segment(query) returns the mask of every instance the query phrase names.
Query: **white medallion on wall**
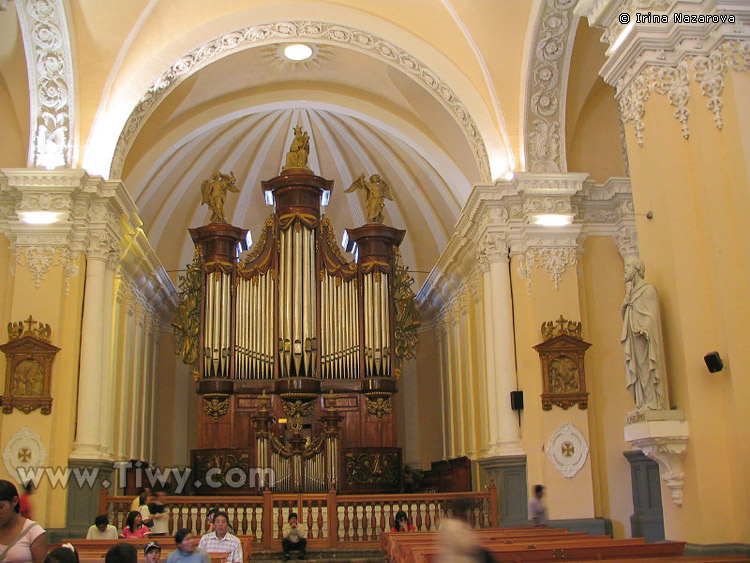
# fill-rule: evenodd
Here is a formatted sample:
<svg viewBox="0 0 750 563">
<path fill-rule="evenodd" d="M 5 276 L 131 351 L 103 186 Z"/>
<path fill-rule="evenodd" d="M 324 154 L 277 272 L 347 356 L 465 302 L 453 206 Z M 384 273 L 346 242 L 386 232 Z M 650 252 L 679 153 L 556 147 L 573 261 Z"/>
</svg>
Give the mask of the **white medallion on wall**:
<svg viewBox="0 0 750 563">
<path fill-rule="evenodd" d="M 552 434 L 547 445 L 547 455 L 555 468 L 566 478 L 572 478 L 580 471 L 586 461 L 589 450 L 588 445 L 584 436 L 575 426 L 570 423 L 564 423 Z"/>
<path fill-rule="evenodd" d="M 27 474 L 23 470 L 28 470 L 43 467 L 47 459 L 47 451 L 40 435 L 32 429 L 28 427 L 23 427 L 15 434 L 10 438 L 3 451 L 3 458 L 5 467 L 8 473 L 20 483 L 24 480 L 21 478 Z M 19 475 L 19 467 L 21 471 Z"/>
</svg>

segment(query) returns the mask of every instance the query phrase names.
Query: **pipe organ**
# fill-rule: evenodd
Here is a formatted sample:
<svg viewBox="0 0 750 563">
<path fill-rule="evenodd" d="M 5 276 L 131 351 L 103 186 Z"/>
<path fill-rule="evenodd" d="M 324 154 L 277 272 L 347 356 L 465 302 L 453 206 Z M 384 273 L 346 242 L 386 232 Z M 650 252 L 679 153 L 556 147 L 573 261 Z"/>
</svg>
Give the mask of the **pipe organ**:
<svg viewBox="0 0 750 563">
<path fill-rule="evenodd" d="M 323 491 L 332 486 L 348 490 L 340 478 L 342 457 L 348 448 L 395 448 L 395 421 L 390 402 L 403 360 L 413 357 L 417 320 L 404 329 L 397 300 L 412 283 L 400 261 L 398 247 L 406 232 L 375 222 L 347 231 L 350 251 L 356 251 L 357 261 L 348 260 L 337 242 L 330 220 L 320 213 L 322 197 L 329 196 L 334 184 L 303 167 L 283 169 L 281 175 L 261 183 L 268 201 L 274 201 L 274 212 L 265 222 L 253 248 L 237 255 L 238 242 L 244 239 L 246 230 L 224 223 L 212 223 L 189 231 L 196 246 L 195 258 L 181 282 L 178 337 L 184 361 L 191 364 L 202 404 L 198 433 L 199 453 L 204 458 L 213 450 L 241 452 L 274 475 L 256 480 L 256 487 L 287 491 Z M 214 491 L 203 489 L 200 494 L 234 492 L 223 486 Z"/>
</svg>

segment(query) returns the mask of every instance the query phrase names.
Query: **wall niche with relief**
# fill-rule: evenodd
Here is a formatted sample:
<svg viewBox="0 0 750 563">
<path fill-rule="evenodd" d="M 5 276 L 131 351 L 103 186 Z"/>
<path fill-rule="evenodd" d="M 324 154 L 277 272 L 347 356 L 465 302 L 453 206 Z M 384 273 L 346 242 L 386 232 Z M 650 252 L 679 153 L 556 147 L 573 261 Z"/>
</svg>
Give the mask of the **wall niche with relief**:
<svg viewBox="0 0 750 563">
<path fill-rule="evenodd" d="M 8 323 L 8 342 L 0 347 L 6 358 L 6 380 L 4 393 L 2 399 L 2 414 L 11 414 L 15 408 L 27 414 L 39 408 L 42 414 L 47 415 L 51 413 L 53 399 L 50 394 L 52 366 L 56 355 L 61 349 L 50 343 L 52 331 L 49 324 L 38 322 L 30 315 L 27 320 Z"/>
</svg>

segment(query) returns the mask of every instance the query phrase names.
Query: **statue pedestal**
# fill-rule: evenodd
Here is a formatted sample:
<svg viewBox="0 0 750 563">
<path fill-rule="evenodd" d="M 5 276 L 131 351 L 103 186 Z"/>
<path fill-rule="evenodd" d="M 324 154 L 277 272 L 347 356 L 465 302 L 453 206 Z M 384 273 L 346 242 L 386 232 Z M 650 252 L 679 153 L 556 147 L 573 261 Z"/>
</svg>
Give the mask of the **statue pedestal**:
<svg viewBox="0 0 750 563">
<path fill-rule="evenodd" d="M 634 448 L 640 450 L 651 459 L 659 463 L 661 471 L 661 478 L 671 491 L 672 501 L 678 506 L 682 506 L 683 490 L 683 473 L 681 464 L 686 450 L 689 433 L 688 424 L 685 420 L 683 411 L 675 410 L 635 410 L 628 414 L 624 432 L 625 440 L 631 443 Z"/>
</svg>

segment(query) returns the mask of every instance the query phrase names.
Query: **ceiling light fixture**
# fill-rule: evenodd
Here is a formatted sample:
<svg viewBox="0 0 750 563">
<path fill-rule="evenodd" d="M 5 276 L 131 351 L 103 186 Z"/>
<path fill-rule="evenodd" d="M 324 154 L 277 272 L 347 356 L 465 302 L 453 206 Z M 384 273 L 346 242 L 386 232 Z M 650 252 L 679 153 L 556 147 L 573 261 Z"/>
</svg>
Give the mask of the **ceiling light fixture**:
<svg viewBox="0 0 750 563">
<path fill-rule="evenodd" d="M 571 225 L 573 221 L 573 214 L 537 214 L 531 216 L 532 224 L 548 227 L 559 227 Z"/>
<path fill-rule="evenodd" d="M 23 212 L 19 213 L 23 222 L 27 224 L 40 225 L 52 224 L 58 221 L 60 214 L 59 212 L 41 211 L 31 211 L 29 212 Z"/>
<path fill-rule="evenodd" d="M 289 59 L 293 61 L 302 61 L 306 60 L 311 57 L 313 53 L 313 49 L 309 46 L 304 44 L 290 44 L 284 48 L 284 55 Z"/>
</svg>

